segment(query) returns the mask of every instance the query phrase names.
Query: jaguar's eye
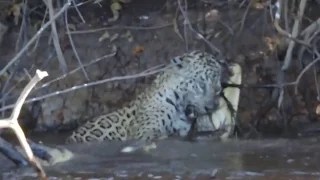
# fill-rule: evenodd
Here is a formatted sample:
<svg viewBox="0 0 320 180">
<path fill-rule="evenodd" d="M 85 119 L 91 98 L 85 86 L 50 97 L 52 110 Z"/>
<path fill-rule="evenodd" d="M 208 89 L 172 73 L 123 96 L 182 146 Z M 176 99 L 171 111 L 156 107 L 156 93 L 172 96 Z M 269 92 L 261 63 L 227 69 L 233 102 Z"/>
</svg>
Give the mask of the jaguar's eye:
<svg viewBox="0 0 320 180">
<path fill-rule="evenodd" d="M 207 90 L 206 89 L 206 84 L 202 82 L 199 82 L 198 85 L 199 89 L 201 89 L 203 91 Z"/>
</svg>

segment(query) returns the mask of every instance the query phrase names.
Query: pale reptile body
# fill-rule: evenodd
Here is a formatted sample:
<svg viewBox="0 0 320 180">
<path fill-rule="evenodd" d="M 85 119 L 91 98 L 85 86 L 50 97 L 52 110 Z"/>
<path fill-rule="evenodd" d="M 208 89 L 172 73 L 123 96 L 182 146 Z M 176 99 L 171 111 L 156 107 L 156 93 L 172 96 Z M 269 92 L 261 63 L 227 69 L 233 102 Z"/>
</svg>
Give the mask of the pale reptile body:
<svg viewBox="0 0 320 180">
<path fill-rule="evenodd" d="M 109 140 L 119 140 L 123 141 L 132 139 L 151 140 L 176 134 L 182 136 L 186 136 L 190 129 L 191 125 L 184 111 L 188 105 L 194 105 L 197 109 L 198 113 L 206 113 L 213 110 L 217 106 L 219 93 L 221 92 L 221 84 L 220 82 L 222 70 L 221 61 L 219 61 L 211 54 L 199 51 L 194 51 L 172 58 L 171 63 L 167 66 L 166 70 L 158 74 L 150 86 L 141 93 L 132 101 L 122 108 L 111 113 L 99 116 L 87 122 L 74 131 L 67 139 L 66 143 L 74 143 Z"/>
</svg>

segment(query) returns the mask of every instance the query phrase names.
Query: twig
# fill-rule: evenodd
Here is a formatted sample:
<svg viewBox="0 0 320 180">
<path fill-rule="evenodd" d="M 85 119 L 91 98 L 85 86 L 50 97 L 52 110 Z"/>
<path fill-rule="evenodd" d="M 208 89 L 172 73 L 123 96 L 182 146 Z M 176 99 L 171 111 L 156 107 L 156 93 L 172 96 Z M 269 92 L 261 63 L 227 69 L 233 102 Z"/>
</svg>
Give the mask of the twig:
<svg viewBox="0 0 320 180">
<path fill-rule="evenodd" d="M 38 46 L 40 39 L 41 34 L 40 36 L 39 34 L 39 37 L 38 37 L 36 42 L 33 48 L 31 48 L 33 49 L 29 51 L 28 54 L 30 54 L 34 52 L 35 52 L 35 51 Z M 44 13 L 43 19 L 41 23 L 41 28 L 45 22 L 46 19 L 48 14 L 48 10 L 45 10 L 45 15 Z"/>
<path fill-rule="evenodd" d="M 316 69 L 314 66 L 313 71 L 314 78 L 316 89 L 317 95 L 317 99 L 319 102 L 320 98 L 320 88 L 317 74 Z"/>
<path fill-rule="evenodd" d="M 304 14 L 305 9 L 307 1 L 308 0 L 301 0 L 300 3 L 299 8 L 296 19 L 295 20 L 292 32 L 291 37 L 296 38 L 298 36 L 299 32 L 300 25 L 302 18 Z M 290 41 L 287 51 L 284 61 L 284 63 L 281 69 L 285 71 L 285 69 L 286 71 L 291 63 L 292 57 L 292 52 L 295 45 L 295 41 Z"/>
<path fill-rule="evenodd" d="M 29 16 L 28 11 L 28 0 L 27 0 L 23 3 L 22 14 L 21 26 L 20 28 L 17 41 L 16 40 L 15 51 L 18 52 L 19 52 L 19 48 L 20 49 L 24 46 L 28 39 L 26 35 L 27 35 L 28 30 L 27 24 L 27 20 Z M 6 93 L 8 87 L 11 80 L 14 76 L 15 75 L 19 65 L 19 62 L 23 61 L 27 58 L 26 57 L 25 55 L 22 55 L 21 59 L 17 63 L 16 65 L 11 72 L 4 85 L 1 92 L 3 96 L 1 97 L 4 99 L 8 96 L 8 93 L 5 94 L 5 91 Z M 1 101 L 2 106 L 5 106 L 5 100 L 3 100 L 4 101 Z M 2 112 L 2 117 L 6 116 L 5 115 L 5 112 Z"/>
<path fill-rule="evenodd" d="M 113 81 L 122 80 L 131 79 L 148 76 L 151 75 L 158 73 L 170 67 L 171 66 L 168 66 L 164 68 L 151 71 L 147 70 L 138 74 L 133 75 L 121 76 L 105 79 L 97 81 L 84 84 L 75 86 L 59 91 L 58 91 L 48 94 L 38 97 L 29 99 L 24 102 L 24 104 L 30 103 L 36 101 L 37 101 L 54 96 L 62 94 L 71 92 L 75 90 L 82 89 L 80 88 L 88 87 L 104 83 Z M 1 108 L 0 111 L 2 111 L 13 108 L 15 106 L 12 104 Z"/>
<path fill-rule="evenodd" d="M 316 21 L 311 24 L 301 32 L 301 35 L 304 36 L 307 34 L 311 33 L 315 31 L 320 28 L 320 19 L 319 17 Z"/>
<path fill-rule="evenodd" d="M 287 33 L 286 31 L 281 28 L 279 24 L 281 17 L 281 6 L 279 0 L 277 0 L 276 4 L 277 10 L 275 14 L 274 25 L 275 29 L 281 34 L 287 37 L 292 40 L 289 44 L 284 61 L 284 62 L 280 70 L 278 75 L 277 82 L 280 88 L 280 91 L 278 97 L 278 108 L 281 109 L 282 104 L 283 100 L 284 90 L 282 85 L 284 80 L 285 72 L 288 68 L 291 63 L 292 55 L 292 51 L 295 45 L 296 40 L 295 42 L 293 39 L 297 40 L 296 39 L 297 35 L 298 37 L 300 23 L 305 9 L 306 4 L 306 0 L 301 0 L 300 3 L 299 9 L 297 14 L 298 14 L 293 27 L 292 34 Z"/>
<path fill-rule="evenodd" d="M 179 7 L 182 14 L 185 20 L 184 21 L 184 22 L 189 28 L 192 32 L 196 34 L 198 38 L 202 39 L 211 49 L 212 50 L 213 50 L 220 55 L 221 55 L 222 52 L 216 47 L 212 44 L 201 34 L 196 31 L 191 25 L 191 23 L 187 16 L 185 11 L 183 10 L 180 0 L 177 0 L 178 2 Z"/>
<path fill-rule="evenodd" d="M 36 70 L 36 74 L 26 86 L 23 90 L 16 103 L 12 112 L 12 113 L 9 118 L 4 119 L 0 120 L 0 128 L 9 128 L 13 130 L 16 135 L 18 139 L 28 158 L 30 164 L 35 168 L 39 175 L 42 179 L 47 179 L 46 175 L 44 171 L 39 163 L 35 158 L 31 149 L 28 143 L 23 131 L 20 126 L 17 119 L 20 113 L 22 106 L 23 105 L 26 98 L 30 92 L 33 87 L 42 79 L 47 76 L 49 74 L 45 71 Z"/>
<path fill-rule="evenodd" d="M 242 32 L 244 25 L 248 15 L 249 11 L 252 6 L 253 1 L 250 1 L 244 13 L 242 18 L 241 19 L 241 23 L 239 31 L 239 34 Z"/>
<path fill-rule="evenodd" d="M 148 27 L 130 26 L 118 26 L 106 27 L 94 29 L 88 30 L 80 30 L 70 31 L 70 34 L 81 34 L 94 33 L 107 30 L 123 29 L 134 30 L 154 30 L 169 27 L 174 25 L 174 23 L 168 23 L 166 24 L 165 24 L 157 26 Z M 191 23 L 196 23 L 202 21 L 202 19 L 199 19 L 193 22 Z"/>
<path fill-rule="evenodd" d="M 118 26 L 106 27 L 94 29 L 88 30 L 80 30 L 70 31 L 70 34 L 81 34 L 94 33 L 107 30 L 123 29 L 134 30 L 152 30 L 164 28 L 174 25 L 172 23 L 168 23 L 166 24 L 157 26 L 147 27 L 131 26 Z"/>
<path fill-rule="evenodd" d="M 3 96 L 2 97 L 0 100 L 1 103 L 4 103 L 5 99 L 6 100 L 10 98 L 7 98 L 12 91 L 16 89 L 19 84 L 24 80 L 26 79 L 26 76 L 23 76 L 19 78 L 12 87 L 4 92 L 3 90 L 2 92 Z M 31 80 L 32 76 L 31 78 L 28 80 Z M 11 77 L 11 74 L 10 75 Z"/>
<path fill-rule="evenodd" d="M 43 84 L 39 87 L 34 88 L 34 91 L 47 87 L 51 84 L 66 77 L 67 76 L 75 73 L 83 67 L 81 67 L 77 67 L 66 74 L 58 77 Z M 112 57 L 116 54 L 117 50 L 117 49 L 114 45 L 114 47 L 111 54 L 108 54 L 94 60 L 88 63 L 83 66 L 84 67 L 90 66 L 91 65 L 102 60 L 103 59 Z M 16 85 L 11 88 L 11 89 L 6 92 L 0 100 L 0 102 L 1 102 L 9 98 L 13 98 L 13 96 L 7 98 L 7 97 L 12 90 L 13 90 Z M 25 79 L 23 76 L 18 82 L 18 83 Z M 155 67 L 148 69 L 150 71 L 154 69 L 152 68 L 160 68 L 156 66 L 157 67 Z"/>
<path fill-rule="evenodd" d="M 25 38 L 23 37 L 27 37 L 25 35 L 27 32 L 28 31 L 26 25 L 27 27 L 27 22 L 26 22 L 27 20 L 25 19 L 29 18 L 29 15 L 27 11 L 28 7 L 27 8 L 28 1 L 26 0 L 23 4 L 22 13 L 22 17 L 21 26 L 19 32 L 17 41 L 15 47 L 15 51 L 19 51 L 19 50 L 25 43 Z M 20 42 L 23 41 L 22 43 Z"/>
<path fill-rule="evenodd" d="M 176 33 L 181 40 L 184 41 L 184 39 L 180 33 L 179 30 L 177 22 L 178 18 L 179 8 L 177 8 L 175 15 L 175 17 L 173 19 L 173 28 Z"/>
<path fill-rule="evenodd" d="M 84 5 L 90 3 L 94 2 L 94 0 L 89 0 L 85 1 L 81 1 L 77 4 L 73 4 L 75 5 L 70 7 L 72 8 L 76 8 Z"/>
<path fill-rule="evenodd" d="M 273 23 L 275 28 L 278 32 L 280 34 L 286 37 L 291 40 L 293 41 L 290 41 L 291 44 L 295 42 L 303 45 L 309 47 L 311 47 L 310 44 L 307 43 L 303 41 L 296 38 L 298 34 L 294 36 L 294 34 L 293 33 L 291 34 L 287 32 L 281 27 L 279 23 L 280 23 L 280 9 L 281 7 L 279 1 L 276 2 L 277 11 L 275 15 L 274 23 Z M 295 24 L 293 30 L 294 33 L 295 30 L 295 26 L 297 21 L 300 22 L 302 17 L 298 16 L 298 18 L 296 19 Z M 300 10 L 299 9 L 298 15 L 299 15 Z M 298 29 L 299 27 L 300 23 L 299 25 L 298 23 Z M 302 14 L 303 16 L 303 13 Z"/>
<path fill-rule="evenodd" d="M 320 61 L 320 54 L 318 50 L 317 49 L 316 43 L 315 41 L 313 51 L 317 57 L 314 61 L 308 64 L 302 71 L 299 75 L 295 82 L 296 83 L 295 90 L 296 95 L 298 91 L 298 83 L 299 83 L 301 78 L 308 69 L 310 68 L 316 63 Z"/>
<path fill-rule="evenodd" d="M 43 25 L 40 29 L 29 41 L 16 55 L 0 72 L 0 76 L 1 76 L 7 71 L 9 67 L 13 65 L 23 54 L 35 40 L 37 40 L 41 33 L 54 21 L 71 5 L 70 0 L 55 14 L 45 25 Z"/>
<path fill-rule="evenodd" d="M 301 34 L 303 36 L 303 40 L 309 44 L 314 40 L 315 36 L 317 36 L 320 31 L 320 29 L 318 29 L 316 28 L 318 23 L 319 20 L 319 24 L 320 22 L 320 17 L 317 21 L 308 26 Z M 298 65 L 302 66 L 303 62 L 303 57 L 305 50 L 306 52 L 307 47 L 303 46 L 299 49 L 298 56 L 298 60 L 300 64 Z"/>
<path fill-rule="evenodd" d="M 72 0 L 72 1 L 74 5 L 75 6 L 71 6 L 75 8 L 79 16 L 83 23 L 87 23 L 86 22 L 84 19 L 84 18 L 78 8 L 76 2 L 75 4 L 75 0 Z M 66 25 L 68 25 L 67 23 Z"/>
<path fill-rule="evenodd" d="M 291 36 L 290 33 L 286 32 L 280 25 L 279 22 L 280 24 L 281 14 L 281 5 L 279 1 L 280 0 L 276 0 L 278 1 L 275 4 L 277 9 L 276 10 L 274 22 L 274 26 L 275 28 L 278 32 L 279 33 L 282 35 L 289 37 Z"/>
<path fill-rule="evenodd" d="M 303 70 L 298 76 L 295 82 L 296 83 L 295 88 L 295 92 L 297 95 L 298 91 L 298 85 L 300 81 L 300 80 L 306 71 L 307 71 L 316 63 L 320 61 L 320 57 L 317 58 L 306 66 Z"/>
<path fill-rule="evenodd" d="M 5 100 L 8 95 L 9 94 L 5 94 L 5 90 L 6 92 L 8 85 L 9 87 L 9 83 L 13 76 L 15 72 L 16 71 L 13 71 L 6 80 L 6 81 L 3 86 L 1 93 L 2 94 L 2 98 L 3 100 L 1 101 L 1 105 L 4 106 L 5 106 Z M 2 115 L 3 118 L 5 114 L 5 113 L 3 110 Z M 1 134 L 1 129 L 0 132 Z"/>
<path fill-rule="evenodd" d="M 54 82 L 55 82 L 64 78 L 67 76 L 75 73 L 82 68 L 86 67 L 100 61 L 101 60 L 105 58 L 113 57 L 116 53 L 117 51 L 116 47 L 111 54 L 108 54 L 101 57 L 90 62 L 86 64 L 81 67 L 78 67 L 72 70 L 65 75 L 63 75 L 52 80 L 48 82 L 47 82 L 39 87 L 36 87 L 35 90 L 41 89 L 48 86 Z"/>
<path fill-rule="evenodd" d="M 281 2 L 285 5 L 283 9 L 284 17 L 286 31 L 289 31 L 290 29 L 289 23 L 290 25 L 289 20 L 289 16 L 288 18 L 289 14 L 288 1 L 289 0 L 285 0 Z"/>
<path fill-rule="evenodd" d="M 71 36 L 71 34 L 69 34 L 70 30 L 68 24 L 68 13 L 66 10 L 65 15 L 65 21 L 66 29 L 70 43 L 76 58 L 82 70 L 87 81 L 90 81 L 88 74 L 84 67 L 82 62 L 75 47 L 73 40 Z"/>
<path fill-rule="evenodd" d="M 67 73 L 67 65 L 63 54 L 61 48 L 59 40 L 59 38 L 57 30 L 55 21 L 52 21 L 51 26 L 51 34 L 53 39 L 53 43 L 56 51 L 58 60 L 60 64 L 60 66 L 64 75 L 65 74 Z M 51 19 L 53 19 L 55 14 L 55 11 L 52 2 L 52 0 L 43 0 L 43 1 L 46 5 L 48 9 L 49 13 L 50 20 Z M 68 0 L 69 5 L 71 2 L 71 0 Z"/>
<path fill-rule="evenodd" d="M 186 51 L 190 51 L 189 50 L 188 35 L 187 24 L 185 20 L 183 24 L 184 29 L 184 33 L 185 47 Z M 188 17 L 187 12 L 188 8 L 188 4 L 186 0 L 184 0 L 185 6 L 185 11 L 186 9 L 185 14 L 185 16 Z"/>
</svg>

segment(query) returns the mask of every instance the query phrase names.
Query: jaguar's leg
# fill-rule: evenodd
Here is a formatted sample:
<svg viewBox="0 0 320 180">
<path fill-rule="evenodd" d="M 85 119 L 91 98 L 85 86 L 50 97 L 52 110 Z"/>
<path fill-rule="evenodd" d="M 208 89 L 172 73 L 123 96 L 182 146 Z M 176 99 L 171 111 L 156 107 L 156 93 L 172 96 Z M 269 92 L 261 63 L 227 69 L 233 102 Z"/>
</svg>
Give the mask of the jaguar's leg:
<svg viewBox="0 0 320 180">
<path fill-rule="evenodd" d="M 190 141 L 194 141 L 195 136 L 196 138 L 197 130 L 197 122 L 198 114 L 196 110 L 196 107 L 192 105 L 188 105 L 185 110 L 185 113 L 188 119 L 191 123 L 191 127 L 186 137 L 185 136 L 185 140 Z"/>
</svg>

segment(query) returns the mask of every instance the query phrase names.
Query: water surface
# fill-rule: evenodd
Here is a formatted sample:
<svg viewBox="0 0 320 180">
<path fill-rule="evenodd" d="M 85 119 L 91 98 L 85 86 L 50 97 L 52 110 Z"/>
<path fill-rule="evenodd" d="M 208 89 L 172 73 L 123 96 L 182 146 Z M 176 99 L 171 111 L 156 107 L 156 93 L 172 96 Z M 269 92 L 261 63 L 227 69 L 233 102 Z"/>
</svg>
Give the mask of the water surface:
<svg viewBox="0 0 320 180">
<path fill-rule="evenodd" d="M 45 168 L 51 179 L 241 179 L 245 180 L 254 179 L 320 179 L 319 155 L 320 149 L 319 140 L 316 138 L 299 139 L 239 140 L 233 140 L 226 142 L 200 141 L 196 142 L 191 142 L 176 140 L 163 140 L 156 143 L 156 148 L 147 152 L 141 150 L 128 154 L 121 153 L 120 150 L 129 143 L 114 142 L 104 143 L 97 143 L 70 145 L 64 145 L 60 146 L 68 149 L 74 153 L 74 157 L 70 160 L 66 162 L 56 164 Z M 18 169 L 10 162 L 0 155 L 0 170 L 4 179 L 20 179 L 24 177 L 27 179 L 34 179 L 35 174 L 29 169 Z M 56 143 L 61 142 L 62 137 L 55 135 Z"/>
</svg>

